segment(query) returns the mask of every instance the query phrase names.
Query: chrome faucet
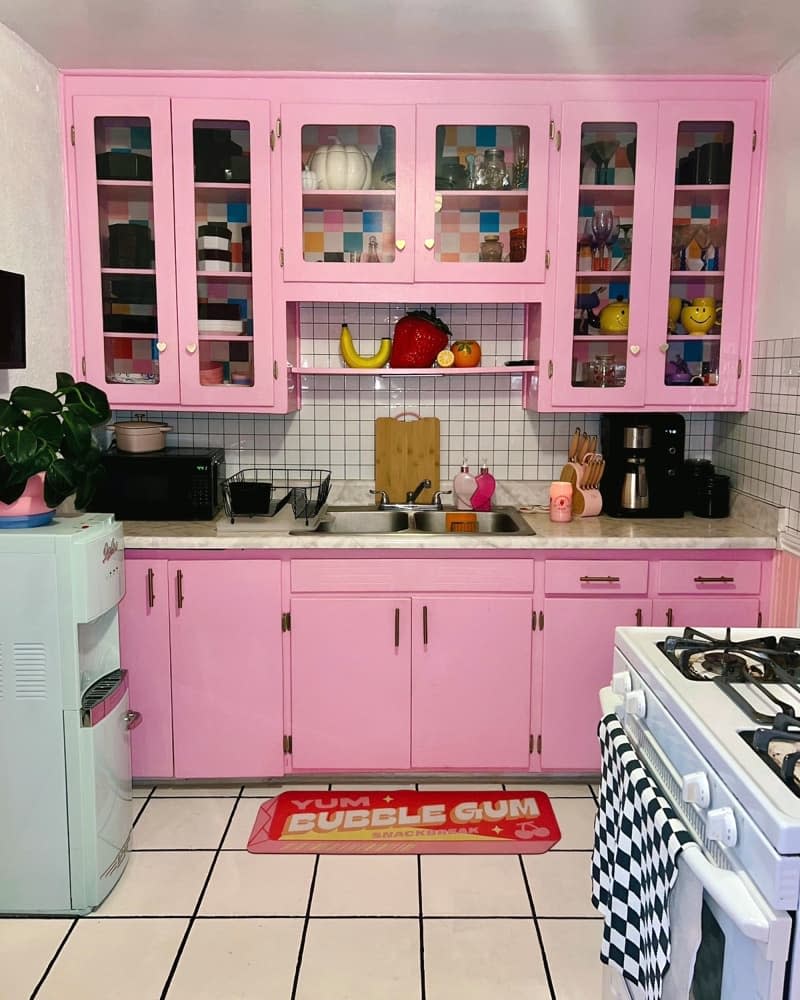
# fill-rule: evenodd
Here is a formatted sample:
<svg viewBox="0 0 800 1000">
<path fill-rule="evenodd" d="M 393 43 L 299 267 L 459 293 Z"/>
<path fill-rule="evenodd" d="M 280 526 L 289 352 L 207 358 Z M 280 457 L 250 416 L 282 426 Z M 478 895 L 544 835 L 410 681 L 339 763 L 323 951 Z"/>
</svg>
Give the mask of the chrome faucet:
<svg viewBox="0 0 800 1000">
<path fill-rule="evenodd" d="M 432 484 L 430 479 L 423 479 L 413 491 L 408 491 L 406 495 L 406 502 L 409 504 L 415 504 L 422 491 L 431 487 Z"/>
</svg>

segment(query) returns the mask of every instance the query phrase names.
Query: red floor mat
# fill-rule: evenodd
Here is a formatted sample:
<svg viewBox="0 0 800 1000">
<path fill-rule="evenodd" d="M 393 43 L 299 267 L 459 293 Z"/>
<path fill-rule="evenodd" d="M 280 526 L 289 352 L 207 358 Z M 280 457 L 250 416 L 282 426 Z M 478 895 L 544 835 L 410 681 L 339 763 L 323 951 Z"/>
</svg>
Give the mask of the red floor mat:
<svg viewBox="0 0 800 1000">
<path fill-rule="evenodd" d="M 548 796 L 539 790 L 530 792 L 374 790 L 324 792 L 298 789 L 284 792 L 261 805 L 246 848 L 252 853 L 360 853 L 416 854 L 441 853 L 534 854 L 546 852 L 560 840 L 561 834 Z"/>
</svg>

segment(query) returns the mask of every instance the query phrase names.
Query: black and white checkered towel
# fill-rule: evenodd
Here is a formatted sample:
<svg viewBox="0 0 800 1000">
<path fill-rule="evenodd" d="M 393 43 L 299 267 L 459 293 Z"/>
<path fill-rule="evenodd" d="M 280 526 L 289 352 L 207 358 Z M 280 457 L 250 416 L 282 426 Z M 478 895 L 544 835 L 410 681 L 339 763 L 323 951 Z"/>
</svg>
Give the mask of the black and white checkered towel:
<svg viewBox="0 0 800 1000">
<path fill-rule="evenodd" d="M 692 841 L 692 837 L 659 792 L 640 762 L 616 716 L 612 714 L 601 719 L 598 732 L 602 750 L 602 772 L 598 814 L 595 822 L 592 864 L 592 902 L 605 918 L 600 960 L 617 966 L 625 977 L 642 988 L 648 1000 L 659 1000 L 662 994 L 662 983 L 670 961 L 669 895 L 678 875 L 677 860 L 684 844 Z"/>
</svg>

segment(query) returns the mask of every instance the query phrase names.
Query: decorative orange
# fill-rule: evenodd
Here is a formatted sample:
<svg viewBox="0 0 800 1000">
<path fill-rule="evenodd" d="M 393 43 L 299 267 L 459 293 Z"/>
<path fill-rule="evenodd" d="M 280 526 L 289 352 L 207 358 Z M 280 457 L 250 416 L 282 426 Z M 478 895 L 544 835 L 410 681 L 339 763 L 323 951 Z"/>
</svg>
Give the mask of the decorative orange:
<svg viewBox="0 0 800 1000">
<path fill-rule="evenodd" d="M 451 347 L 455 357 L 454 367 L 469 368 L 479 366 L 481 359 L 481 349 L 479 344 L 473 340 L 454 341 Z"/>
</svg>

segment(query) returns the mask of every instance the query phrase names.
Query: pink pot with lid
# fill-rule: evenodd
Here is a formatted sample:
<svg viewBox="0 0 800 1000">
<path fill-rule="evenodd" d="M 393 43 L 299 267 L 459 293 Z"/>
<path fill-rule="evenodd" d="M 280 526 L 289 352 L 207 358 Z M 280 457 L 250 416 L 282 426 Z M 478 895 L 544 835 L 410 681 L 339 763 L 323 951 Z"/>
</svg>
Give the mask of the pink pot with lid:
<svg viewBox="0 0 800 1000">
<path fill-rule="evenodd" d="M 173 427 L 164 423 L 138 419 L 131 421 L 119 421 L 109 426 L 114 430 L 117 449 L 122 452 L 136 453 L 160 451 L 166 447 L 166 435 Z"/>
</svg>

